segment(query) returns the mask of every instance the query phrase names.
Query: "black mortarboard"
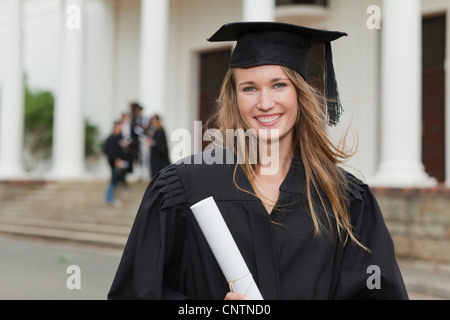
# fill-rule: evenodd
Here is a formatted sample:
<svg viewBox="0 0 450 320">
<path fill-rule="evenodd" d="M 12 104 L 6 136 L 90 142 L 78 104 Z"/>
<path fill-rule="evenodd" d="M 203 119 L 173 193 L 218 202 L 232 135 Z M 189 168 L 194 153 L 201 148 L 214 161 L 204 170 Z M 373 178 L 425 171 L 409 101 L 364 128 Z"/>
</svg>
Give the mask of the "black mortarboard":
<svg viewBox="0 0 450 320">
<path fill-rule="evenodd" d="M 247 68 L 262 65 L 271 64 L 285 66 L 298 72 L 303 78 L 307 79 L 308 67 L 308 53 L 310 48 L 318 44 L 325 44 L 325 70 L 326 76 L 325 93 L 327 100 L 327 113 L 329 125 L 336 125 L 343 110 L 339 98 L 339 94 L 332 59 L 331 41 L 347 35 L 346 33 L 314 29 L 296 25 L 274 22 L 238 22 L 223 25 L 217 32 L 207 40 L 211 42 L 228 41 L 237 41 L 230 63 L 230 67 Z"/>
</svg>

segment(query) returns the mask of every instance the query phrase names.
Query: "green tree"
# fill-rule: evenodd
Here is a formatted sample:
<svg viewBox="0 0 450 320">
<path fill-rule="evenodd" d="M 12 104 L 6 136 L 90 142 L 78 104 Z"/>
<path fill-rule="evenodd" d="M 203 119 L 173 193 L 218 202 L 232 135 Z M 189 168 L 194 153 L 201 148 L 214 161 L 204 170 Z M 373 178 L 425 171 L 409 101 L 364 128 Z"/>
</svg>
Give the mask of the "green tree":
<svg viewBox="0 0 450 320">
<path fill-rule="evenodd" d="M 25 87 L 25 119 L 24 132 L 25 146 L 28 152 L 32 154 L 35 159 L 46 159 L 51 156 L 53 135 L 53 121 L 54 99 L 53 94 L 48 91 L 44 91 L 32 92 L 29 88 Z"/>
<path fill-rule="evenodd" d="M 53 131 L 54 105 L 54 97 L 52 93 L 48 91 L 31 91 L 27 86 L 25 89 L 25 112 L 24 135 L 25 147 L 33 162 L 43 159 L 49 159 L 52 153 Z M 98 141 L 98 137 L 99 133 L 98 128 L 85 119 L 85 157 L 94 157 L 100 155 L 100 145 Z"/>
</svg>

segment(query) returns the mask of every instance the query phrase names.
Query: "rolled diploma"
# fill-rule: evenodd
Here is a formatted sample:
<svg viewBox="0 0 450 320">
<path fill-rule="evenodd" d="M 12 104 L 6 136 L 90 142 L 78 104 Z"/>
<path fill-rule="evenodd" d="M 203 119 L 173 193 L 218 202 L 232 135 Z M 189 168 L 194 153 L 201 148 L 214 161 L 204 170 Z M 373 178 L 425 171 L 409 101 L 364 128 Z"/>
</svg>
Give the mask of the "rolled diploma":
<svg viewBox="0 0 450 320">
<path fill-rule="evenodd" d="M 244 294 L 253 300 L 264 300 L 236 244 L 212 196 L 195 204 L 190 207 L 209 245 L 225 277 L 229 283 L 231 282 L 235 292 Z"/>
</svg>

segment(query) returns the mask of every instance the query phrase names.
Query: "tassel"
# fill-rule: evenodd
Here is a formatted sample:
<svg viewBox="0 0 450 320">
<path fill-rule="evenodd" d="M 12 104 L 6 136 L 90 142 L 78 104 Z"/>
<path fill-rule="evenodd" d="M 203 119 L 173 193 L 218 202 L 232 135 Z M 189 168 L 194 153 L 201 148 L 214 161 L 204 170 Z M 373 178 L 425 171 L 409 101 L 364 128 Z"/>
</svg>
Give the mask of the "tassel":
<svg viewBox="0 0 450 320">
<path fill-rule="evenodd" d="M 325 88 L 326 106 L 327 110 L 326 111 L 328 123 L 329 126 L 333 126 L 337 125 L 341 116 L 344 111 L 340 101 L 338 88 L 334 68 L 333 63 L 331 43 L 329 42 L 325 44 L 325 62 L 326 66 L 325 73 L 326 80 Z"/>
</svg>

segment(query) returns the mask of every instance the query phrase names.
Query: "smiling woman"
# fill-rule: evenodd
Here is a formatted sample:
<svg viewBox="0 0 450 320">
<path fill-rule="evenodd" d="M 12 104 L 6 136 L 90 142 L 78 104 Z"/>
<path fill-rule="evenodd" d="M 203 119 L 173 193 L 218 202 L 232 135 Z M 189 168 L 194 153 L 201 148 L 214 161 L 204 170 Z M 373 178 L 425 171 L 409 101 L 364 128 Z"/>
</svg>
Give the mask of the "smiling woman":
<svg viewBox="0 0 450 320">
<path fill-rule="evenodd" d="M 337 166 L 353 154 L 333 145 L 326 132 L 326 124 L 337 125 L 341 111 L 333 67 L 330 42 L 346 34 L 277 23 L 249 22 L 226 24 L 211 37 L 210 41 L 237 41 L 211 123 L 217 124 L 223 140 L 229 130 L 243 133 L 230 145 L 225 143 L 237 159 L 244 154 L 245 161 L 190 164 L 196 156 L 168 167 L 152 180 L 144 196 L 108 298 L 178 299 L 247 299 L 243 294 L 232 292 L 199 226 L 189 208 L 196 203 L 212 195 L 256 284 L 264 299 L 407 299 L 406 290 L 395 257 L 393 244 L 379 208 L 368 186 Z M 326 98 L 305 82 L 309 48 L 315 44 L 325 44 L 326 58 Z M 263 175 L 264 159 L 260 156 L 253 163 L 254 145 L 244 135 L 252 131 L 260 141 L 256 145 L 277 145 L 276 154 L 270 156 L 278 161 L 277 171 Z M 368 286 L 368 266 L 379 266 L 382 275 L 379 287 Z M 225 154 L 224 147 L 206 151 L 212 155 Z M 262 135 L 269 130 L 271 135 Z"/>
</svg>

